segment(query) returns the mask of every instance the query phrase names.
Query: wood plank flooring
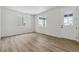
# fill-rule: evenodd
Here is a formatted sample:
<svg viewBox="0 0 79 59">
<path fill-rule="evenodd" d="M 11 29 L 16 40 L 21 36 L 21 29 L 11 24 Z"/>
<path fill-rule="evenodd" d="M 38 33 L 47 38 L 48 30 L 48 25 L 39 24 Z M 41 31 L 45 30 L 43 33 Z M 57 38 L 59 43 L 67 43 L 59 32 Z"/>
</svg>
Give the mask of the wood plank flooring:
<svg viewBox="0 0 79 59">
<path fill-rule="evenodd" d="M 35 33 L 28 33 L 30 34 L 26 34 L 9 37 L 3 38 L 0 40 L 0 52 L 79 52 L 79 42 L 74 41 L 66 39 L 62 39 L 49 36 L 43 34 Z"/>
</svg>

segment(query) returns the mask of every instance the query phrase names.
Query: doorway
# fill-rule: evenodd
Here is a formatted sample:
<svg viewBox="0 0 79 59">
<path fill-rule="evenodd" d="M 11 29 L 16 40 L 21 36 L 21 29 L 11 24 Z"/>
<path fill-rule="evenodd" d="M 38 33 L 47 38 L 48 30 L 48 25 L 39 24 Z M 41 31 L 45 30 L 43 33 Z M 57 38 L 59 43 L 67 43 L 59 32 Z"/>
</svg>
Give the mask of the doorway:
<svg viewBox="0 0 79 59">
<path fill-rule="evenodd" d="M 63 10 L 63 18 L 61 24 L 61 35 L 65 38 L 72 39 L 73 40 L 77 40 L 77 10 L 76 9 L 78 8 L 74 7 L 63 7 L 62 12 Z"/>
</svg>

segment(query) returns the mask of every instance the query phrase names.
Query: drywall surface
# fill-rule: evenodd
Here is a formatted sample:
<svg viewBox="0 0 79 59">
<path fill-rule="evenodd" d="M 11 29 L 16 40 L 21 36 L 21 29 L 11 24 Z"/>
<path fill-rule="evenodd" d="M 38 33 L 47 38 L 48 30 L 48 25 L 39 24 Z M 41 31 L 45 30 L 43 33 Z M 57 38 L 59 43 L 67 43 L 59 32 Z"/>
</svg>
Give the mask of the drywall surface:
<svg viewBox="0 0 79 59">
<path fill-rule="evenodd" d="M 78 19 L 78 42 L 79 40 L 79 17 Z"/>
<path fill-rule="evenodd" d="M 78 42 L 79 40 L 79 18 L 78 20 Z"/>
<path fill-rule="evenodd" d="M 79 40 L 79 6 L 77 10 L 78 14 L 77 22 L 77 26 L 78 30 L 77 28 L 78 33 L 77 31 L 78 37 L 78 42 Z"/>
<path fill-rule="evenodd" d="M 0 8 L 0 38 L 1 36 L 1 6 Z"/>
<path fill-rule="evenodd" d="M 66 38 L 74 40 L 76 40 L 76 33 L 75 35 L 76 31 L 75 26 L 76 28 L 75 19 L 77 17 L 74 16 L 73 21 L 74 21 L 73 24 L 75 25 L 71 26 L 63 26 L 63 28 L 60 26 L 64 24 L 64 8 L 66 8 L 67 10 L 67 7 L 59 7 L 57 8 L 55 8 L 45 12 L 37 15 L 35 16 L 36 20 L 35 19 L 36 23 L 36 32 L 37 32 L 49 35 L 58 37 L 62 38 Z M 38 20 L 39 15 L 40 16 L 46 16 L 47 17 L 46 22 L 46 27 L 39 27 Z M 71 9 L 73 12 L 75 16 L 76 13 L 75 10 L 77 10 L 73 7 L 68 7 L 69 9 Z"/>
<path fill-rule="evenodd" d="M 8 9 L 3 7 L 2 10 L 2 29 L 1 27 L 2 31 L 1 35 L 2 34 L 1 36 L 3 37 L 4 36 L 9 36 L 19 34 L 31 32 L 35 31 L 34 30 L 33 25 L 35 24 L 32 23 L 34 19 L 31 19 L 34 17 L 31 15 L 25 14 L 12 10 Z M 22 25 L 21 17 L 22 18 L 23 16 L 23 18 L 26 22 L 26 24 L 24 25 Z"/>
<path fill-rule="evenodd" d="M 62 19 L 63 15 L 62 17 L 62 13 L 61 8 L 57 8 L 50 10 L 46 12 L 40 14 L 36 16 L 36 32 L 38 32 L 50 35 L 54 36 L 61 37 L 61 33 L 60 35 L 61 31 L 61 27 L 60 29 L 61 22 L 60 19 Z M 41 29 L 38 25 L 38 16 L 46 16 L 47 17 L 46 22 L 46 27 L 42 28 Z"/>
</svg>

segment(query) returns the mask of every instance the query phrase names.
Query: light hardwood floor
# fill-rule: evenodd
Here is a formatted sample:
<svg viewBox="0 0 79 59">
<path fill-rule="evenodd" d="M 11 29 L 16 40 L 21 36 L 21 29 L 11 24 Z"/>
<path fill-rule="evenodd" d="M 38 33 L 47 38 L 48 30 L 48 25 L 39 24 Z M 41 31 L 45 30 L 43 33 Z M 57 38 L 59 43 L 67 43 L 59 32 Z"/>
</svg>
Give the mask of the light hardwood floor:
<svg viewBox="0 0 79 59">
<path fill-rule="evenodd" d="M 0 52 L 65 52 L 63 51 L 68 52 L 77 52 L 78 51 L 79 53 L 79 42 L 73 41 L 71 40 L 58 38 L 49 36 L 43 34 L 35 33 L 28 33 L 30 34 L 26 34 L 9 37 L 3 38 L 0 40 Z"/>
</svg>

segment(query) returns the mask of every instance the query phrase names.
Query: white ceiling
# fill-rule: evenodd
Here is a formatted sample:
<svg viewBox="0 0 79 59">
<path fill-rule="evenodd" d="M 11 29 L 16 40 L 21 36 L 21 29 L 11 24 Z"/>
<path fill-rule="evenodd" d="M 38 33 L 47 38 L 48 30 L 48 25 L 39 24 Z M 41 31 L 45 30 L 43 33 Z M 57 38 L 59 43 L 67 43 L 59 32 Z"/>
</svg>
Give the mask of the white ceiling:
<svg viewBox="0 0 79 59">
<path fill-rule="evenodd" d="M 21 12 L 34 15 L 45 11 L 55 7 L 57 6 L 7 6 L 7 8 L 15 10 Z"/>
</svg>

